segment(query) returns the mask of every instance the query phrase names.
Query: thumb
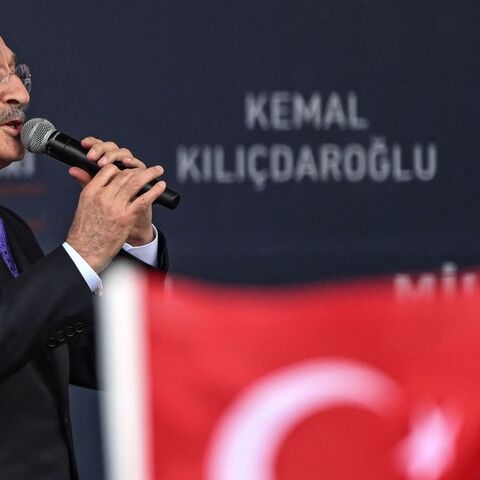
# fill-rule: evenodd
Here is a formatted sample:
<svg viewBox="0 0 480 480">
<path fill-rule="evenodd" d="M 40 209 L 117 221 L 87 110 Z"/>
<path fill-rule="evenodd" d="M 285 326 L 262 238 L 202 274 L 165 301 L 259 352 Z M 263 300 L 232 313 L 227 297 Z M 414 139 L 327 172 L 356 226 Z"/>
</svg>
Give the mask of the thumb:
<svg viewBox="0 0 480 480">
<path fill-rule="evenodd" d="M 69 168 L 68 173 L 74 178 L 84 187 L 91 181 L 92 177 L 92 176 L 85 171 L 81 169 L 78 167 L 73 167 Z"/>
</svg>

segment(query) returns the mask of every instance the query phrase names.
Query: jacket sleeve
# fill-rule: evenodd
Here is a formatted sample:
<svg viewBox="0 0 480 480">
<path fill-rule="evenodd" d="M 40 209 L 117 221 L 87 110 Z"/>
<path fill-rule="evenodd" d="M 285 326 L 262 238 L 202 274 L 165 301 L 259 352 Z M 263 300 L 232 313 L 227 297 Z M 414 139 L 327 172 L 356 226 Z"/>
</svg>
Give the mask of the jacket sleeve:
<svg viewBox="0 0 480 480">
<path fill-rule="evenodd" d="M 17 371 L 34 358 L 51 348 L 58 346 L 71 337 L 82 334 L 92 328 L 92 294 L 74 263 L 62 247 L 59 247 L 24 271 L 18 278 L 5 281 L 0 287 L 0 381 Z"/>
<path fill-rule="evenodd" d="M 84 335 L 79 335 L 73 338 L 69 341 L 70 363 L 70 383 L 87 388 L 97 388 L 97 383 L 95 353 L 95 347 L 94 328 L 89 328 L 88 332 Z M 121 249 L 117 257 L 130 261 L 148 270 L 154 270 L 161 274 L 165 275 L 168 270 L 168 254 L 165 237 L 159 230 L 158 233 L 158 261 L 157 265 L 153 267 L 142 262 Z"/>
</svg>

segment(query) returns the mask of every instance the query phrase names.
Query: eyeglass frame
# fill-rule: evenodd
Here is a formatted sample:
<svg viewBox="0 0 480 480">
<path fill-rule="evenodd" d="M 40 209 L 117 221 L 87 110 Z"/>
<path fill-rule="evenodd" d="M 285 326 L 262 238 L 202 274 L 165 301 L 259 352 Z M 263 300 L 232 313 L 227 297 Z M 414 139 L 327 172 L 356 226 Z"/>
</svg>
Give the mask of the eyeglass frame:
<svg viewBox="0 0 480 480">
<path fill-rule="evenodd" d="M 9 80 L 12 75 L 16 75 L 22 82 L 25 87 L 30 94 L 32 86 L 32 77 L 30 69 L 27 64 L 19 64 L 15 67 L 15 71 L 10 71 L 2 78 L 0 74 L 0 86 L 5 85 Z"/>
</svg>

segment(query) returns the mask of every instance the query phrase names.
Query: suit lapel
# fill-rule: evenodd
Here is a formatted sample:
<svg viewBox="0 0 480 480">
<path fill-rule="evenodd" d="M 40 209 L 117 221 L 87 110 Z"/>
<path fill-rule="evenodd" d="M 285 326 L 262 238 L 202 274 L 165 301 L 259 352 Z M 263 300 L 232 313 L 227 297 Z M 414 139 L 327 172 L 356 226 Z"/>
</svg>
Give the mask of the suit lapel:
<svg viewBox="0 0 480 480">
<path fill-rule="evenodd" d="M 26 244 L 24 239 L 18 230 L 16 222 L 12 222 L 9 215 L 2 215 L 4 222 L 10 248 L 20 274 L 23 271 L 36 260 L 37 260 Z M 9 272 L 8 268 L 2 260 L 2 266 L 8 272 Z"/>
<path fill-rule="evenodd" d="M 68 399 L 68 394 L 64 386 L 69 384 L 69 356 L 67 344 L 49 351 L 46 356 L 51 365 L 50 372 L 41 370 L 45 377 L 52 388 L 58 392 L 55 398 L 59 399 L 61 411 L 66 411 Z M 4 221 L 8 241 L 14 258 L 20 273 L 26 269 L 33 263 L 40 258 L 41 253 L 37 247 L 33 248 L 30 243 L 25 241 L 25 236 L 21 231 L 18 222 L 14 221 L 8 213 L 1 211 L 1 214 Z M 0 257 L 0 278 L 12 278 L 12 275 L 4 261 Z"/>
<path fill-rule="evenodd" d="M 28 259 L 20 245 L 15 237 L 15 235 L 7 230 L 7 236 L 12 254 L 18 269 L 19 273 L 21 273 L 27 268 L 30 263 Z"/>
<path fill-rule="evenodd" d="M 7 278 L 12 278 L 12 274 L 9 270 L 6 264 L 3 260 L 4 259 L 0 257 L 0 278 L 4 278 L 9 279 Z"/>
</svg>

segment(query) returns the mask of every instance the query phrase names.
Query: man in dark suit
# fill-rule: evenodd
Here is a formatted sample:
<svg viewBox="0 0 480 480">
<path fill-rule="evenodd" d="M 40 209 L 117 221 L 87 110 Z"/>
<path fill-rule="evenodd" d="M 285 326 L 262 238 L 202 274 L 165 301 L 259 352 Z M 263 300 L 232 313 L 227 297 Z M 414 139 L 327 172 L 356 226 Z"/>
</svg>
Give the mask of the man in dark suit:
<svg viewBox="0 0 480 480">
<path fill-rule="evenodd" d="M 0 206 L 0 357 L 0 478 L 7 480 L 64 480 L 77 478 L 70 426 L 68 400 L 68 382 L 95 388 L 95 368 L 92 333 L 93 325 L 92 298 L 101 292 L 101 280 L 99 275 L 123 248 L 147 263 L 166 271 L 167 259 L 164 238 L 151 224 L 151 203 L 165 190 L 165 182 L 160 182 L 147 193 L 135 197 L 141 187 L 163 173 L 161 166 L 148 168 L 128 150 L 89 136 L 81 142 L 89 150 L 88 157 L 104 168 L 92 179 L 83 171 L 74 167 L 68 172 L 84 186 L 72 224 L 65 243 L 44 256 L 27 224 L 13 212 Z M 22 158 L 25 153 L 18 137 L 25 117 L 21 109 L 28 104 L 31 81 L 27 65 L 18 66 L 14 55 L 0 36 L 0 169 Z M 122 161 L 130 169 L 121 171 L 113 165 L 113 161 Z"/>
</svg>

